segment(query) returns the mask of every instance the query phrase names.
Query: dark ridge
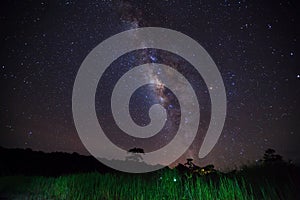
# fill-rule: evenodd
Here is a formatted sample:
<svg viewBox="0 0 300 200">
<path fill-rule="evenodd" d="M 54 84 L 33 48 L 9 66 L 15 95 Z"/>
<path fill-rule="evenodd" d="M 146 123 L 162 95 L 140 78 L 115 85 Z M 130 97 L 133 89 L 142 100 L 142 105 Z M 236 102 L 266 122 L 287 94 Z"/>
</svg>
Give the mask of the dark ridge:
<svg viewBox="0 0 300 200">
<path fill-rule="evenodd" d="M 92 156 L 84 156 L 77 153 L 71 153 L 73 154 L 63 152 L 45 153 L 41 151 L 33 151 L 30 149 L 7 149 L 0 146 L 0 176 L 11 175 L 46 176 L 57 176 L 78 173 L 94 172 L 105 173 L 112 172 L 116 172 L 116 170 L 110 168 L 100 162 Z"/>
</svg>

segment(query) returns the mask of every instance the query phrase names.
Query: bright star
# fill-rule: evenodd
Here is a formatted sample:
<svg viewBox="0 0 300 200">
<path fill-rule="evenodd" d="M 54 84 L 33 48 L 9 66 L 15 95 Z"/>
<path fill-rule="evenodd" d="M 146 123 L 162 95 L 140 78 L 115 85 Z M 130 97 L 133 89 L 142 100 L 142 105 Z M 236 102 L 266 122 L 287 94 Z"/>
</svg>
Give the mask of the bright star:
<svg viewBox="0 0 300 200">
<path fill-rule="evenodd" d="M 155 56 L 151 55 L 150 54 L 150 58 L 152 61 L 156 61 L 157 59 Z"/>
</svg>

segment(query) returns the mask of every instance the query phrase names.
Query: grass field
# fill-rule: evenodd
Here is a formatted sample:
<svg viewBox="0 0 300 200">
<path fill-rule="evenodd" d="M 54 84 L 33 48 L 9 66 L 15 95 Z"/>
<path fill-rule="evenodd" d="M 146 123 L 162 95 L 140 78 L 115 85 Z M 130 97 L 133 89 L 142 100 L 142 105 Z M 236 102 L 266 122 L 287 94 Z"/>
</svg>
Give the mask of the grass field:
<svg viewBox="0 0 300 200">
<path fill-rule="evenodd" d="M 185 174 L 181 174 L 176 170 L 165 170 L 158 172 L 147 174 L 127 174 L 123 173 L 117 174 L 108 174 L 90 173 L 69 175 L 57 177 L 37 177 L 15 176 L 8 176 L 0 177 L 0 192 L 2 199 L 68 199 L 73 200 L 82 199 L 86 200 L 91 199 L 109 200 L 122 199 L 128 200 L 132 199 L 137 200 L 190 199 L 223 199 L 227 200 L 240 199 L 242 200 L 247 199 L 298 199 L 299 189 L 292 177 L 286 176 L 263 176 L 257 173 L 255 177 L 256 170 L 252 174 L 251 169 L 247 171 L 227 175 L 218 174 L 207 176 L 194 176 L 188 179 Z"/>
</svg>

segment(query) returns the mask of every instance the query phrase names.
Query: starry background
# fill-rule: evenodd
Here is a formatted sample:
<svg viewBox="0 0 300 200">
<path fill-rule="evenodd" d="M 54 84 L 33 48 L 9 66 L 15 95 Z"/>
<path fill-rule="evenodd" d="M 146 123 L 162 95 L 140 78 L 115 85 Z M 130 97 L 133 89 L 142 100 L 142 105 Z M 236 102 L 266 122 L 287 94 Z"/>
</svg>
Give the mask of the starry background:
<svg viewBox="0 0 300 200">
<path fill-rule="evenodd" d="M 179 31 L 191 37 L 204 47 L 216 63 L 223 78 L 226 89 L 228 105 L 227 117 L 221 137 L 215 147 L 203 160 L 196 159 L 210 114 L 201 115 L 201 125 L 197 137 L 191 147 L 177 162 L 183 162 L 186 157 L 194 157 L 200 165 L 212 163 L 218 168 L 226 169 L 252 162 L 262 157 L 263 152 L 268 148 L 273 148 L 286 159 L 291 159 L 296 162 L 300 162 L 300 151 L 298 147 L 300 141 L 299 118 L 300 79 L 299 44 L 299 18 L 297 14 L 299 8 L 295 1 L 215 1 L 130 1 L 27 1 L 2 1 L 0 8 L 1 31 L 0 64 L 1 90 L 0 111 L 1 115 L 0 128 L 0 146 L 11 148 L 29 148 L 48 152 L 59 151 L 89 154 L 79 139 L 73 122 L 71 105 L 72 89 L 76 74 L 83 60 L 94 47 L 107 38 L 122 31 L 139 27 L 152 26 L 168 28 Z M 190 78 L 198 96 L 202 112 L 207 113 L 210 108 L 206 85 L 202 83 L 201 78 L 193 73 L 193 67 L 177 56 L 153 50 L 145 50 L 138 52 L 133 52 L 119 59 L 110 67 L 117 67 L 106 74 L 106 80 L 98 85 L 104 93 L 97 91 L 96 106 L 99 121 L 106 120 L 111 140 L 126 148 L 134 145 L 132 138 L 117 139 L 115 131 L 107 105 L 101 105 L 101 95 L 109 93 L 111 85 L 115 82 L 123 69 L 145 62 L 161 62 L 171 65 Z M 149 97 L 154 102 L 158 102 L 157 97 L 169 98 L 165 106 L 171 116 L 176 116 L 181 112 L 174 108 L 178 105 L 171 92 L 167 90 L 153 97 L 153 87 L 150 85 L 136 92 L 133 98 L 131 114 L 136 123 L 142 125 L 149 123 L 145 114 L 150 102 L 142 100 Z M 157 145 L 142 146 L 151 152 L 150 146 L 157 148 L 171 140 L 177 128 L 176 122 L 169 122 L 166 128 L 167 132 L 148 143 Z"/>
</svg>

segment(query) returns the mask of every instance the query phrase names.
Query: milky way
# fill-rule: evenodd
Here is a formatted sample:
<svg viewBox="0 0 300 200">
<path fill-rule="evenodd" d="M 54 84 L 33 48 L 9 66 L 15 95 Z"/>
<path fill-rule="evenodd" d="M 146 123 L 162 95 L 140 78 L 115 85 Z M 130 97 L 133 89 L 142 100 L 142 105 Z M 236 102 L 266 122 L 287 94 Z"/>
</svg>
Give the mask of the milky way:
<svg viewBox="0 0 300 200">
<path fill-rule="evenodd" d="M 273 148 L 285 158 L 300 162 L 299 141 L 299 103 L 300 91 L 299 48 L 299 19 L 296 1 L 274 1 L 270 3 L 258 1 L 148 1 L 104 1 L 100 2 L 84 1 L 68 1 L 3 1 L 1 8 L 1 52 L 0 56 L 1 98 L 0 104 L 1 122 L 0 146 L 12 148 L 31 148 L 35 150 L 77 152 L 83 154 L 88 154 L 77 134 L 72 117 L 72 89 L 77 72 L 83 60 L 93 48 L 106 39 L 120 32 L 134 28 L 150 26 L 169 28 L 186 34 L 202 45 L 214 60 L 223 78 L 226 90 L 228 111 L 225 125 L 220 139 L 208 156 L 201 160 L 197 159 L 198 152 L 209 123 L 211 105 L 208 93 L 213 87 L 207 87 L 199 74 L 195 73 L 193 67 L 182 58 L 171 53 L 153 49 L 147 49 L 126 54 L 115 61 L 97 87 L 106 89 L 96 94 L 96 108 L 99 121 L 107 119 L 107 128 L 112 134 L 111 139 L 124 148 L 132 147 L 137 141 L 131 137 L 114 137 L 115 130 L 108 106 L 101 105 L 102 96 L 108 95 L 117 79 L 127 70 L 143 63 L 163 63 L 179 71 L 190 81 L 198 98 L 201 111 L 200 125 L 197 137 L 190 148 L 178 161 L 183 162 L 186 157 L 192 157 L 201 165 L 212 163 L 223 169 L 258 160 L 267 148 Z M 134 93 L 130 112 L 134 121 L 142 126 L 148 123 L 147 109 L 155 102 L 163 105 L 172 119 L 166 123 L 166 131 L 152 140 L 144 143 L 144 147 L 150 151 L 160 147 L 172 140 L 177 129 L 176 120 L 180 114 L 178 103 L 171 91 L 163 86 L 157 76 L 160 70 L 154 70 L 144 74 L 153 80 L 153 85 L 145 86 Z"/>
</svg>

